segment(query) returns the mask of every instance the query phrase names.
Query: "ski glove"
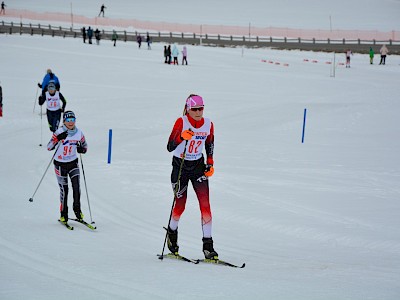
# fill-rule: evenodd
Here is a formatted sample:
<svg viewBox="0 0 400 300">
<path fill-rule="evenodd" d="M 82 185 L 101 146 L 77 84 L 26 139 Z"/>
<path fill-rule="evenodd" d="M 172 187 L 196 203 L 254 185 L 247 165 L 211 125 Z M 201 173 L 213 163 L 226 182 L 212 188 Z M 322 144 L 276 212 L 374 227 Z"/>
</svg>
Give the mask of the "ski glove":
<svg viewBox="0 0 400 300">
<path fill-rule="evenodd" d="M 68 135 L 68 131 L 65 131 L 61 133 L 56 136 L 58 141 L 64 140 Z"/>
<path fill-rule="evenodd" d="M 194 132 L 189 129 L 190 130 L 186 130 L 181 133 L 181 138 L 184 140 L 189 140 L 193 137 L 194 133 Z"/>
<path fill-rule="evenodd" d="M 77 151 L 78 153 L 82 153 L 85 154 L 87 150 L 86 147 L 85 149 L 79 141 L 77 144 Z"/>
<path fill-rule="evenodd" d="M 39 82 L 38 84 L 38 87 L 41 88 L 42 88 L 42 86 Z"/>
<path fill-rule="evenodd" d="M 213 165 L 206 165 L 206 167 L 204 173 L 205 176 L 210 177 L 214 174 L 214 170 Z"/>
</svg>

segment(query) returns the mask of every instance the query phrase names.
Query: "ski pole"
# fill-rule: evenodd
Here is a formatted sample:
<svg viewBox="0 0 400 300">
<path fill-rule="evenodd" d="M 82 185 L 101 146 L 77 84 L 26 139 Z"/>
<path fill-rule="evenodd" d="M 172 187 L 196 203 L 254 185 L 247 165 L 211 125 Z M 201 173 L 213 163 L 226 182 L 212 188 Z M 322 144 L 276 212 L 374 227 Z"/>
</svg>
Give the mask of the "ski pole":
<svg viewBox="0 0 400 300">
<path fill-rule="evenodd" d="M 167 226 L 167 228 L 168 228 L 172 217 L 172 212 L 175 204 L 176 198 L 177 192 L 178 194 L 179 183 L 181 175 L 184 162 L 186 153 L 186 147 L 188 143 L 188 140 L 186 140 L 184 151 L 182 156 L 182 160 L 179 169 L 177 182 L 174 191 L 174 198 L 172 204 L 172 206 L 170 212 L 169 220 Z M 168 231 L 169 230 L 167 229 L 163 245 L 162 252 L 160 256 L 159 255 L 159 259 L 163 259 L 164 252 L 168 234 Z"/>
<path fill-rule="evenodd" d="M 39 87 L 37 87 L 36 93 L 34 101 L 33 114 L 35 111 L 35 109 L 37 98 Z"/>
<path fill-rule="evenodd" d="M 50 164 L 51 164 L 60 145 L 60 143 L 58 143 L 57 149 L 55 151 L 45 171 L 38 185 L 31 198 L 29 198 L 29 202 L 33 202 L 33 197 L 34 197 L 46 174 L 50 166 Z"/>
<path fill-rule="evenodd" d="M 40 110 L 41 122 L 41 138 L 39 146 L 41 147 L 42 146 L 43 134 L 43 130 L 42 125 L 43 121 L 42 123 L 43 118 L 42 111 L 42 106 L 40 106 Z"/>
<path fill-rule="evenodd" d="M 84 179 L 85 187 L 87 198 L 88 206 L 90 215 L 91 223 L 91 224 L 95 224 L 95 223 L 92 219 L 91 207 L 90 206 L 89 198 L 87 186 L 85 175 L 85 173 L 83 163 L 82 156 L 80 153 L 80 158 L 82 169 Z"/>
</svg>

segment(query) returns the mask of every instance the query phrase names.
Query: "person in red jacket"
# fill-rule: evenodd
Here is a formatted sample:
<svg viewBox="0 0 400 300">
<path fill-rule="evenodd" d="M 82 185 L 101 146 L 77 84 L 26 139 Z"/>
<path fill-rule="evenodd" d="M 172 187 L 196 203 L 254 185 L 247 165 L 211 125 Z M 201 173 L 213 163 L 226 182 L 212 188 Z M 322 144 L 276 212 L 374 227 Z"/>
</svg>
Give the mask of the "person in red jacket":
<svg viewBox="0 0 400 300">
<path fill-rule="evenodd" d="M 204 102 L 202 96 L 191 94 L 186 100 L 183 116 L 176 120 L 168 141 L 167 148 L 168 152 L 173 152 L 171 181 L 174 192 L 175 199 L 170 221 L 167 231 L 167 244 L 169 249 L 173 254 L 178 255 L 178 224 L 181 216 L 185 209 L 188 185 L 190 180 L 198 199 L 201 213 L 201 217 L 203 236 L 203 252 L 206 259 L 218 260 L 218 253 L 213 249 L 212 228 L 212 215 L 210 206 L 208 178 L 213 175 L 214 171 L 213 165 L 214 135 L 214 126 L 210 119 L 203 118 L 204 106 Z M 206 156 L 204 159 L 203 150 L 205 150 Z"/>
</svg>

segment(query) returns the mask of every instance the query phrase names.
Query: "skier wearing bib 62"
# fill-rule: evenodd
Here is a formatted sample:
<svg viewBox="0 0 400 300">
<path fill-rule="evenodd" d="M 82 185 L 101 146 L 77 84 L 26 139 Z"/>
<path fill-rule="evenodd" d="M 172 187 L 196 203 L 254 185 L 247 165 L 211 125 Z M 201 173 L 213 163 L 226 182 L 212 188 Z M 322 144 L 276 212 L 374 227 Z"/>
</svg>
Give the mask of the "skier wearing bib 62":
<svg viewBox="0 0 400 300">
<path fill-rule="evenodd" d="M 167 244 L 169 249 L 173 254 L 178 255 L 178 224 L 181 216 L 184 211 L 187 198 L 188 183 L 191 182 L 198 199 L 200 208 L 203 234 L 203 252 L 206 259 L 218 260 L 218 253 L 213 249 L 212 228 L 212 217 L 209 198 L 209 189 L 208 178 L 212 176 L 214 172 L 213 164 L 214 134 L 214 124 L 207 118 L 203 118 L 204 106 L 203 97 L 191 94 L 186 100 L 184 111 L 184 115 L 176 120 L 168 141 L 167 148 L 169 152 L 173 152 L 171 181 L 174 192 L 174 204 L 167 232 Z M 203 154 L 204 148 L 206 155 L 206 162 Z"/>
<path fill-rule="evenodd" d="M 60 190 L 60 211 L 61 215 L 60 220 L 63 224 L 67 225 L 68 217 L 68 207 L 67 203 L 68 195 L 68 176 L 69 176 L 72 184 L 73 194 L 73 210 L 78 220 L 83 220 L 84 217 L 81 211 L 80 198 L 80 172 L 77 153 L 81 153 L 83 154 L 87 152 L 87 144 L 83 132 L 75 126 L 76 119 L 75 114 L 71 111 L 65 111 L 63 118 L 63 126 L 54 132 L 46 148 L 50 151 L 56 148 L 56 152 L 54 156 L 54 160 L 55 172 Z"/>
</svg>

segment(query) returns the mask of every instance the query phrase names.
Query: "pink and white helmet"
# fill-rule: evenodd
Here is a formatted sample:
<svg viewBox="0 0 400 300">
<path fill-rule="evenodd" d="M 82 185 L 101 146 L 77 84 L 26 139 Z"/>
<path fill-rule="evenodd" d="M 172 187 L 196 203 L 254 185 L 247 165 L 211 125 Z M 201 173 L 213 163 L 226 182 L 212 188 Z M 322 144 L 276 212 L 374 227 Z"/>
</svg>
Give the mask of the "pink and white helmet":
<svg viewBox="0 0 400 300">
<path fill-rule="evenodd" d="M 186 99 L 186 106 L 187 110 L 189 110 L 194 107 L 199 107 L 204 106 L 204 102 L 202 97 L 198 95 L 192 94 Z"/>
</svg>

